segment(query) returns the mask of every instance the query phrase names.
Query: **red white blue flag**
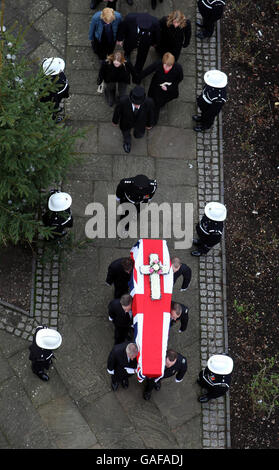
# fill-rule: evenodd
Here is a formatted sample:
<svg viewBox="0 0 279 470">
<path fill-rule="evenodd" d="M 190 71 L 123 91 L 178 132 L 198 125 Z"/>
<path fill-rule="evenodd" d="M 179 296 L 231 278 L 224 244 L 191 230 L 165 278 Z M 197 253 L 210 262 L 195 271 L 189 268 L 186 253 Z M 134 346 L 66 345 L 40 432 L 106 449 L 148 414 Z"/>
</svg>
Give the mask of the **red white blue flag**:
<svg viewBox="0 0 279 470">
<path fill-rule="evenodd" d="M 139 350 L 137 376 L 139 381 L 143 381 L 147 377 L 159 377 L 164 374 L 165 362 L 170 323 L 170 312 L 173 287 L 173 271 L 171 265 L 170 257 L 166 241 L 153 239 L 141 239 L 137 243 L 131 250 L 130 255 L 134 261 L 134 266 L 130 286 L 130 294 L 133 298 L 132 308 L 135 340 Z M 157 276 L 153 276 L 154 270 L 152 272 L 152 260 L 155 254 L 162 268 Z M 155 288 L 151 281 L 151 274 L 153 282 L 155 278 Z M 153 300 L 155 291 L 158 298 Z M 150 272 L 147 274 L 142 274 L 144 270 Z"/>
</svg>

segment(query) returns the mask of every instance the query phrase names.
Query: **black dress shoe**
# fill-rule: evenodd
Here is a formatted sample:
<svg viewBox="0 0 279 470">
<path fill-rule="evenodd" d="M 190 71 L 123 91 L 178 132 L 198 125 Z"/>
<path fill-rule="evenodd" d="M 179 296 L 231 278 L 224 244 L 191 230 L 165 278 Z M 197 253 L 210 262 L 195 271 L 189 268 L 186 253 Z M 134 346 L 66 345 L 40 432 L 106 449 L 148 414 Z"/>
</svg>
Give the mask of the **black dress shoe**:
<svg viewBox="0 0 279 470">
<path fill-rule="evenodd" d="M 192 256 L 199 257 L 203 254 L 202 253 L 198 251 L 192 251 L 191 254 Z"/>
<path fill-rule="evenodd" d="M 40 379 L 44 381 L 48 381 L 49 380 L 49 376 L 47 374 L 43 373 L 39 373 L 37 374 Z"/>
<path fill-rule="evenodd" d="M 203 132 L 206 130 L 201 126 L 197 126 L 192 129 L 196 132 Z"/>
<path fill-rule="evenodd" d="M 111 387 L 113 391 L 116 391 L 118 388 L 119 384 L 120 383 L 116 382 L 117 383 L 111 382 Z"/>
<path fill-rule="evenodd" d="M 123 379 L 121 383 L 122 387 L 125 389 L 127 389 L 129 387 L 129 383 L 128 379 Z"/>
<path fill-rule="evenodd" d="M 192 118 L 193 120 L 198 122 L 201 121 L 201 116 L 197 115 L 192 115 Z"/>
<path fill-rule="evenodd" d="M 156 0 L 151 0 L 151 5 L 152 9 L 155 9 L 156 7 Z"/>
<path fill-rule="evenodd" d="M 127 0 L 128 5 L 131 5 L 129 6 L 133 5 L 133 0 Z"/>
<path fill-rule="evenodd" d="M 204 403 L 208 402 L 209 400 L 208 396 L 206 395 L 204 395 L 198 398 L 198 400 L 199 402 Z"/>
<path fill-rule="evenodd" d="M 151 392 L 144 392 L 143 397 L 144 399 L 148 401 L 149 399 L 150 401 L 151 396 Z"/>
<path fill-rule="evenodd" d="M 154 387 L 156 391 L 159 391 L 161 387 L 161 382 L 159 381 L 157 382 L 155 382 Z"/>
<path fill-rule="evenodd" d="M 123 148 L 126 153 L 130 153 L 131 149 L 131 144 L 129 143 L 124 143 L 123 146 Z"/>
<path fill-rule="evenodd" d="M 94 1 L 91 1 L 90 5 L 90 9 L 95 9 L 97 7 L 98 3 L 98 1 L 96 0 L 92 0 Z"/>
</svg>

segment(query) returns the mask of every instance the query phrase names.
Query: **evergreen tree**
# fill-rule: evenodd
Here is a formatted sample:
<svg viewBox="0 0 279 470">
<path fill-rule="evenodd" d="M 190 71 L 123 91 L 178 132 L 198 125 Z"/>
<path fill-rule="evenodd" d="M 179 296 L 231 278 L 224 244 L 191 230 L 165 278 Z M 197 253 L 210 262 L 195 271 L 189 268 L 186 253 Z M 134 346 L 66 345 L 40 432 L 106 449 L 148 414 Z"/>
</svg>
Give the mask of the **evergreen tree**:
<svg viewBox="0 0 279 470">
<path fill-rule="evenodd" d="M 42 225 L 41 218 L 41 212 L 46 203 L 46 197 L 48 189 L 57 187 L 62 180 L 67 168 L 76 161 L 74 146 L 76 139 L 82 135 L 79 131 L 74 134 L 72 129 L 64 124 L 58 125 L 52 117 L 54 105 L 50 102 L 41 102 L 40 99 L 44 97 L 51 91 L 55 91 L 58 87 L 44 74 L 41 66 L 33 63 L 21 53 L 23 42 L 23 36 L 20 32 L 16 37 L 9 32 L 4 30 L 2 21 L 2 33 L 0 25 L 0 246 L 10 243 L 31 242 L 41 234 L 47 238 L 53 230 Z"/>
</svg>

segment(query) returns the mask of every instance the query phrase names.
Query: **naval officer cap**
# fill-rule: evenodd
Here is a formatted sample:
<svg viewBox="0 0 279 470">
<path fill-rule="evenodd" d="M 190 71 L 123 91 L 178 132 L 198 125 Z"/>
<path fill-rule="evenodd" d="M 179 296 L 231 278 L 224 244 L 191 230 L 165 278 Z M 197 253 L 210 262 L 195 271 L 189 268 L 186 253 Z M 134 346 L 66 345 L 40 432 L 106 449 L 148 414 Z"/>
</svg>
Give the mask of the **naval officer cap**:
<svg viewBox="0 0 279 470">
<path fill-rule="evenodd" d="M 48 208 L 52 211 L 56 212 L 63 211 L 67 209 L 71 206 L 72 202 L 72 198 L 71 197 L 68 193 L 62 192 L 57 192 L 53 194 L 49 197 L 48 204 Z"/>
<path fill-rule="evenodd" d="M 211 202 L 205 205 L 205 215 L 211 220 L 216 221 L 220 221 L 220 222 L 225 220 L 227 215 L 227 211 L 226 207 L 222 204 L 217 202 Z"/>
<path fill-rule="evenodd" d="M 150 182 L 149 178 L 147 176 L 143 175 L 138 175 L 134 177 L 134 182 L 135 186 L 141 189 L 145 189 L 149 188 Z"/>
<path fill-rule="evenodd" d="M 210 371 L 216 374 L 223 375 L 227 375 L 231 373 L 233 369 L 233 360 L 229 356 L 220 354 L 221 355 L 214 355 L 210 357 L 207 363 L 207 366 Z"/>
<path fill-rule="evenodd" d="M 59 332 L 55 330 L 48 328 L 43 328 L 38 331 L 36 335 L 36 343 L 39 347 L 43 349 L 47 349 L 51 350 L 56 349 L 60 346 L 62 342 L 62 338 Z"/>
<path fill-rule="evenodd" d="M 64 71 L 65 67 L 65 63 L 64 60 L 58 57 L 50 57 L 52 58 L 47 58 L 43 60 L 42 65 L 45 75 L 56 75 Z"/>
<path fill-rule="evenodd" d="M 204 75 L 204 80 L 206 84 L 212 87 L 217 88 L 224 88 L 227 84 L 227 76 L 225 73 L 218 70 L 209 70 L 211 71 L 207 71 Z"/>
</svg>

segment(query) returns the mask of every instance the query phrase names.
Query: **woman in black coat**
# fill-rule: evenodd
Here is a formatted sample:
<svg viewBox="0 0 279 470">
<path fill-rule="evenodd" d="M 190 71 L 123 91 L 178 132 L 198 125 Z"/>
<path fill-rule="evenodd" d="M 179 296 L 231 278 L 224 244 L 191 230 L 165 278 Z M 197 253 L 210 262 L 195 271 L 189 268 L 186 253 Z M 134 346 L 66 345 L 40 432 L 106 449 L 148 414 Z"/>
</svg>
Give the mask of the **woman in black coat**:
<svg viewBox="0 0 279 470">
<path fill-rule="evenodd" d="M 113 106 L 114 103 L 119 101 L 120 97 L 125 96 L 127 88 L 131 81 L 131 74 L 134 78 L 134 69 L 131 63 L 125 59 L 123 51 L 118 50 L 113 53 L 107 57 L 107 59 L 102 62 L 99 72 L 97 83 L 99 86 L 104 80 L 105 86 L 105 95 L 108 102 L 109 106 Z M 118 87 L 118 95 L 116 98 L 117 89 Z"/>
<path fill-rule="evenodd" d="M 180 10 L 176 10 L 171 13 L 167 16 L 165 16 L 159 21 L 161 34 L 160 35 L 160 42 L 156 49 L 162 57 L 164 53 L 168 52 L 172 53 L 177 61 L 180 55 L 182 47 L 184 48 L 188 46 L 190 42 L 191 36 L 191 23 Z"/>
<path fill-rule="evenodd" d="M 179 95 L 179 90 L 178 85 L 183 79 L 183 70 L 181 65 L 175 62 L 175 59 L 173 55 L 167 52 L 160 61 L 156 61 L 145 69 L 141 74 L 141 79 L 153 72 L 155 72 L 152 78 L 148 92 L 148 96 L 152 98 L 155 104 L 155 124 L 158 122 L 160 109 L 168 102 L 178 97 Z"/>
</svg>

